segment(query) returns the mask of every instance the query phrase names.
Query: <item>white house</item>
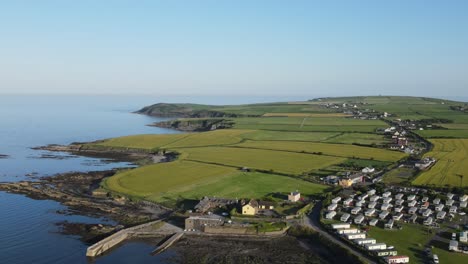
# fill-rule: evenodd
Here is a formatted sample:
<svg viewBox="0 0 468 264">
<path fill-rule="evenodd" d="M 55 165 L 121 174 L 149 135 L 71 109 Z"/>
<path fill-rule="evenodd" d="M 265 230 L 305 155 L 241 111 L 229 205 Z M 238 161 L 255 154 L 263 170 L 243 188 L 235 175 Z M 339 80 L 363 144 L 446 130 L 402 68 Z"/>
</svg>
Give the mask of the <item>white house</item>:
<svg viewBox="0 0 468 264">
<path fill-rule="evenodd" d="M 385 203 L 381 205 L 381 210 L 383 211 L 388 210 L 388 209 L 391 205 L 389 203 Z"/>
<path fill-rule="evenodd" d="M 346 223 L 335 223 L 337 224 L 332 224 L 332 228 L 335 229 L 348 229 L 350 228 L 350 224 Z"/>
<path fill-rule="evenodd" d="M 363 215 L 358 215 L 358 216 L 354 218 L 354 223 L 357 224 L 361 224 L 364 220 L 365 219 Z"/>
<path fill-rule="evenodd" d="M 375 168 L 370 167 L 366 167 L 362 169 L 362 172 L 368 174 L 368 173 L 372 173 L 375 172 Z"/>
<path fill-rule="evenodd" d="M 344 206 L 350 206 L 352 204 L 353 200 L 352 198 L 348 198 L 344 200 L 343 203 Z"/>
<path fill-rule="evenodd" d="M 350 214 L 346 213 L 345 213 L 341 216 L 340 220 L 343 222 L 347 222 L 350 217 Z"/>
<path fill-rule="evenodd" d="M 364 212 L 365 216 L 370 216 L 374 215 L 374 214 L 376 210 L 374 209 L 368 209 L 365 213 Z"/>
<path fill-rule="evenodd" d="M 454 251 L 458 252 L 459 250 L 458 243 L 459 245 L 458 241 L 454 240 L 451 240 L 449 243 L 449 251 Z"/>
<path fill-rule="evenodd" d="M 375 202 L 371 202 L 368 204 L 368 208 L 371 209 L 376 208 L 374 207 L 378 204 Z"/>
<path fill-rule="evenodd" d="M 459 233 L 459 241 L 462 242 L 466 243 L 468 240 L 468 231 L 463 231 Z"/>
<path fill-rule="evenodd" d="M 415 200 L 411 200 L 413 201 L 408 202 L 408 206 L 410 207 L 414 207 L 415 206 L 417 202 Z"/>
<path fill-rule="evenodd" d="M 369 198 L 370 202 L 375 202 L 379 200 L 380 198 L 380 196 L 376 195 L 374 195 Z"/>
<path fill-rule="evenodd" d="M 424 197 L 423 197 L 421 201 L 423 202 L 423 203 L 428 201 L 430 199 L 426 196 Z"/>
<path fill-rule="evenodd" d="M 437 205 L 441 202 L 440 198 L 436 198 L 433 200 L 433 204 Z"/>
<path fill-rule="evenodd" d="M 429 217 L 424 220 L 424 225 L 431 225 L 433 221 L 433 218 L 431 217 Z"/>
<path fill-rule="evenodd" d="M 295 192 L 291 192 L 288 196 L 288 201 L 292 202 L 296 202 L 300 200 L 301 197 L 300 192 L 296 191 Z"/>
<path fill-rule="evenodd" d="M 435 211 L 438 211 L 439 212 L 443 210 L 444 206 L 443 204 L 439 204 L 435 206 Z"/>
<path fill-rule="evenodd" d="M 421 214 L 425 217 L 426 217 L 432 214 L 432 210 L 431 209 L 427 209 Z"/>
<path fill-rule="evenodd" d="M 389 256 L 385 258 L 386 262 L 386 263 L 390 264 L 397 263 L 409 263 L 409 257 L 407 256 Z"/>
<path fill-rule="evenodd" d="M 468 201 L 468 195 L 467 194 L 463 194 L 465 195 L 459 197 L 459 201 L 461 202 L 465 202 Z"/>
<path fill-rule="evenodd" d="M 389 212 L 385 211 L 383 211 L 379 214 L 379 218 L 383 220 L 384 219 L 388 216 Z"/>
<path fill-rule="evenodd" d="M 385 198 L 386 198 L 390 196 L 391 196 L 391 192 L 387 191 L 388 192 L 385 192 L 381 195 Z"/>
<path fill-rule="evenodd" d="M 338 231 L 338 234 L 351 234 L 360 233 L 360 231 L 358 229 L 354 228 L 350 228 L 346 229 L 340 229 L 336 230 Z"/>
<path fill-rule="evenodd" d="M 376 226 L 378 222 L 378 219 L 373 219 L 369 221 L 369 225 L 372 226 Z"/>
<path fill-rule="evenodd" d="M 394 224 L 394 220 L 392 219 L 391 219 L 386 223 L 385 223 L 384 227 L 390 229 L 392 229 Z"/>
<path fill-rule="evenodd" d="M 359 245 L 371 244 L 375 244 L 376 243 L 376 239 L 370 238 L 362 238 L 354 240 L 355 243 Z"/>
<path fill-rule="evenodd" d="M 415 200 L 416 196 L 414 195 L 409 195 L 407 198 L 408 201 L 411 201 Z"/>
<path fill-rule="evenodd" d="M 436 218 L 441 220 L 445 218 L 446 214 L 446 212 L 444 211 L 439 211 L 436 216 Z"/>
<path fill-rule="evenodd" d="M 361 211 L 361 207 L 355 207 L 351 210 L 351 214 L 355 214 L 354 215 L 359 213 Z"/>
<path fill-rule="evenodd" d="M 356 202 L 355 205 L 355 206 L 359 207 L 362 207 L 364 205 L 365 201 L 366 200 L 360 200 Z"/>
<path fill-rule="evenodd" d="M 358 200 L 363 200 L 367 199 L 368 195 L 367 193 L 365 194 L 363 194 L 358 197 Z"/>
<path fill-rule="evenodd" d="M 400 213 L 401 213 L 404 207 L 402 206 L 397 206 L 399 207 L 395 207 L 394 210 L 395 212 Z"/>
<path fill-rule="evenodd" d="M 454 195 L 455 194 L 449 193 L 447 193 L 447 198 L 450 199 L 448 200 L 453 199 Z"/>
<path fill-rule="evenodd" d="M 383 250 L 387 248 L 385 243 L 377 243 L 373 244 L 366 244 L 364 245 L 366 249 L 370 251 Z"/>
<path fill-rule="evenodd" d="M 456 213 L 457 211 L 457 207 L 455 206 L 451 206 L 449 210 L 450 213 Z"/>
<path fill-rule="evenodd" d="M 327 212 L 327 213 L 325 217 L 327 218 L 325 219 L 333 219 L 333 217 L 337 214 L 336 211 L 331 211 Z"/>
<path fill-rule="evenodd" d="M 398 214 L 393 216 L 393 220 L 400 221 L 398 220 L 402 220 L 400 219 L 404 216 L 403 215 L 402 213 Z"/>
<path fill-rule="evenodd" d="M 405 200 L 399 199 L 395 201 L 395 204 L 397 205 L 401 205 L 405 202 L 403 201 Z"/>
<path fill-rule="evenodd" d="M 332 203 L 338 204 L 341 200 L 342 198 L 338 196 L 339 197 L 336 197 L 332 199 Z"/>
<path fill-rule="evenodd" d="M 360 239 L 366 238 L 366 234 L 364 233 L 358 233 L 354 234 L 346 234 L 343 236 L 347 237 L 345 238 L 349 240 Z"/>
<path fill-rule="evenodd" d="M 392 198 L 391 197 L 387 197 L 383 199 L 383 203 L 387 203 L 387 204 L 391 202 L 392 200 Z"/>
<path fill-rule="evenodd" d="M 333 203 L 331 204 L 326 208 L 330 211 L 334 211 L 337 207 L 337 204 L 335 203 Z"/>
<path fill-rule="evenodd" d="M 415 214 L 417 210 L 417 207 L 411 207 L 410 209 L 409 207 L 408 213 L 411 214 Z"/>
<path fill-rule="evenodd" d="M 396 200 L 401 200 L 404 196 L 404 194 L 400 193 L 398 194 L 396 194 L 395 197 Z"/>
<path fill-rule="evenodd" d="M 462 201 L 464 202 L 460 202 L 460 208 L 466 208 L 467 206 L 468 201 L 467 203 L 467 201 Z"/>
<path fill-rule="evenodd" d="M 446 201 L 446 205 L 448 206 L 452 206 L 454 202 L 454 200 L 450 199 Z"/>
<path fill-rule="evenodd" d="M 375 189 L 370 189 L 372 190 L 368 190 L 367 193 L 370 197 L 371 196 L 375 195 L 376 191 Z"/>
<path fill-rule="evenodd" d="M 409 222 L 414 223 L 416 223 L 417 218 L 418 218 L 416 214 L 414 214 L 410 217 Z"/>
</svg>

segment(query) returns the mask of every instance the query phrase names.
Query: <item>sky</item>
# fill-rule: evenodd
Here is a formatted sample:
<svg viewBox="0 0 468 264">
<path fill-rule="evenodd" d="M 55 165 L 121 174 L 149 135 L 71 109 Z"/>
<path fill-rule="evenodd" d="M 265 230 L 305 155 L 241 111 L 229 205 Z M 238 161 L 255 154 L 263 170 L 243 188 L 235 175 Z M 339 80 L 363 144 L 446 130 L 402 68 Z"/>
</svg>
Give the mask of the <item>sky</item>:
<svg viewBox="0 0 468 264">
<path fill-rule="evenodd" d="M 292 1 L 258 0 L 216 1 L 100 0 L 24 1 L 0 0 L 0 93 L 31 94 L 142 94 L 165 95 L 277 95 L 303 96 L 386 95 L 410 95 L 468 97 L 468 1 L 394 0 L 390 1 L 362 0 Z"/>
</svg>

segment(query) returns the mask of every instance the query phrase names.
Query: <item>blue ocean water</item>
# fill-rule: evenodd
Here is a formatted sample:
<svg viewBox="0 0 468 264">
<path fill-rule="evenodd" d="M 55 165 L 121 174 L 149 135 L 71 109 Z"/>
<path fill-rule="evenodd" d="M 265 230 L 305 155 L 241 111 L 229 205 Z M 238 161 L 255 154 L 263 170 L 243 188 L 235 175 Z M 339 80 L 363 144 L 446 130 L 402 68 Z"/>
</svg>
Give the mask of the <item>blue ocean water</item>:
<svg viewBox="0 0 468 264">
<path fill-rule="evenodd" d="M 72 156 L 62 159 L 48 159 L 40 158 L 46 151 L 33 150 L 30 148 L 50 144 L 68 144 L 74 142 L 90 141 L 132 134 L 163 133 L 179 133 L 172 130 L 145 126 L 160 119 L 130 113 L 144 106 L 159 102 L 185 102 L 211 104 L 234 104 L 309 99 L 296 97 L 227 97 L 223 98 L 211 97 L 102 96 L 24 95 L 0 95 L 0 154 L 9 155 L 8 159 L 0 159 L 0 182 L 30 179 L 26 174 L 35 173 L 41 177 L 72 171 L 82 171 L 105 170 L 111 168 L 128 166 L 132 164 L 120 162 L 110 162 L 99 159 Z M 85 252 L 87 246 L 76 237 L 59 234 L 55 223 L 63 221 L 91 223 L 105 222 L 107 220 L 74 215 L 64 215 L 56 212 L 67 208 L 54 201 L 35 200 L 19 195 L 0 192 L 0 263 L 87 263 Z M 138 242 L 130 242 L 121 246 L 107 255 L 93 261 L 93 263 L 166 263 L 164 258 L 174 254 L 170 250 L 154 258 L 149 255 L 154 246 Z"/>
</svg>

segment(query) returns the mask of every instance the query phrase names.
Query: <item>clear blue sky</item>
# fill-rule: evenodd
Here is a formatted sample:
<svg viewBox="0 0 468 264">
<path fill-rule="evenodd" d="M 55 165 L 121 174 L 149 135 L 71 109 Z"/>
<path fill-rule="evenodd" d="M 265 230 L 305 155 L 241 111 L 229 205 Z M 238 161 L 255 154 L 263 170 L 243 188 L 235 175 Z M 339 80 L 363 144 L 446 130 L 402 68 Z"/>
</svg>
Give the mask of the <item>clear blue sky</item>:
<svg viewBox="0 0 468 264">
<path fill-rule="evenodd" d="M 203 1 L 150 1 L 86 0 L 72 1 L 0 0 L 0 93 L 98 93 L 175 95 L 179 94 L 302 95 L 330 95 L 395 94 L 437 96 L 468 96 L 468 1 L 393 0 L 389 1 L 365 0 L 319 1 L 275 1 L 271 0 Z"/>
</svg>

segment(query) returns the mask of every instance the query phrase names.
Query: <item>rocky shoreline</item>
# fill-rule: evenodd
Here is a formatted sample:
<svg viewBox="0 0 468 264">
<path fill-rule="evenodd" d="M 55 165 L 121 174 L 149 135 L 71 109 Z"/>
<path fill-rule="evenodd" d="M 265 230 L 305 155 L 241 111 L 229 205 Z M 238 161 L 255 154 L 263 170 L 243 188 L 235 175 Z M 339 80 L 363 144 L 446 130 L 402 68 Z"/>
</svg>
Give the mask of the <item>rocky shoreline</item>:
<svg viewBox="0 0 468 264">
<path fill-rule="evenodd" d="M 154 123 L 149 125 L 150 126 L 158 127 L 163 128 L 174 129 L 179 131 L 190 132 L 199 132 L 220 129 L 232 128 L 234 123 L 232 121 L 225 119 L 178 119 L 174 120 L 164 121 Z"/>
<path fill-rule="evenodd" d="M 0 159 L 6 159 L 10 157 L 9 155 L 0 154 Z"/>
</svg>

